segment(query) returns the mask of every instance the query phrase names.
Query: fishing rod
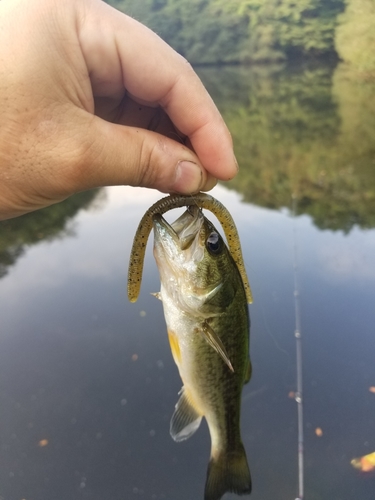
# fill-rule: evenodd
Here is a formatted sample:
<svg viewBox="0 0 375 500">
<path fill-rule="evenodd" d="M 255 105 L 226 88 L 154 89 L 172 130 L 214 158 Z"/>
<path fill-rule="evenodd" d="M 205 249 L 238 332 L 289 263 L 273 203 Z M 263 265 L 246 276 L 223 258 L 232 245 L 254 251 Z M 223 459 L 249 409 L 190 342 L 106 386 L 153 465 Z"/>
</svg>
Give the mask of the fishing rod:
<svg viewBox="0 0 375 500">
<path fill-rule="evenodd" d="M 297 196 L 293 193 L 292 198 L 293 233 L 293 263 L 294 285 L 295 328 L 294 334 L 296 342 L 296 367 L 297 389 L 295 396 L 295 401 L 297 402 L 298 428 L 298 497 L 294 500 L 303 500 L 304 496 L 304 440 L 303 417 L 303 390 L 302 367 L 302 339 L 300 313 L 300 297 L 298 275 L 298 252 L 296 228 Z"/>
</svg>

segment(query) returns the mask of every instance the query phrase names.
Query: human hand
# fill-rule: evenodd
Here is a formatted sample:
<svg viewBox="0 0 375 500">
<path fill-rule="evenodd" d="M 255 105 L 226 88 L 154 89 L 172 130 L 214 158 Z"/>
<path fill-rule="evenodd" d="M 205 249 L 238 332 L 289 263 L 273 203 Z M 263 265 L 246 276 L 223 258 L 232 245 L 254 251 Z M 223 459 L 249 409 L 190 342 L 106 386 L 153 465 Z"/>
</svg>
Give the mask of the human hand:
<svg viewBox="0 0 375 500">
<path fill-rule="evenodd" d="M 60 201 L 77 192 L 99 186 L 125 184 L 156 188 L 164 192 L 191 193 L 212 188 L 218 179 L 228 180 L 236 174 L 237 168 L 230 135 L 217 109 L 190 65 L 149 29 L 99 0 L 1 0 L 0 5 L 0 220 L 17 216 Z"/>
</svg>

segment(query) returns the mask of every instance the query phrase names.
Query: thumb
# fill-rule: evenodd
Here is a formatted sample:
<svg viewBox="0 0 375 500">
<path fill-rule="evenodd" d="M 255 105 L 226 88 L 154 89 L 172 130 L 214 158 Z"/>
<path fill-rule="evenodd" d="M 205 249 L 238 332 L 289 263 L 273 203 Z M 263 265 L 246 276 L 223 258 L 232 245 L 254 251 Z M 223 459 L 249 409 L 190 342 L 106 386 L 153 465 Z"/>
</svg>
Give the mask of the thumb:
<svg viewBox="0 0 375 500">
<path fill-rule="evenodd" d="M 216 179 L 209 174 L 202 166 L 194 152 L 185 146 L 163 135 L 141 128 L 132 127 L 110 123 L 96 116 L 90 115 L 88 126 L 80 127 L 84 136 L 80 142 L 84 147 L 84 153 L 77 155 L 78 160 L 72 164 L 72 171 L 69 175 L 73 183 L 68 190 L 75 192 L 95 187 L 110 185 L 126 185 L 154 188 L 164 192 L 176 192 L 188 194 L 203 190 L 212 189 L 216 183 Z"/>
</svg>

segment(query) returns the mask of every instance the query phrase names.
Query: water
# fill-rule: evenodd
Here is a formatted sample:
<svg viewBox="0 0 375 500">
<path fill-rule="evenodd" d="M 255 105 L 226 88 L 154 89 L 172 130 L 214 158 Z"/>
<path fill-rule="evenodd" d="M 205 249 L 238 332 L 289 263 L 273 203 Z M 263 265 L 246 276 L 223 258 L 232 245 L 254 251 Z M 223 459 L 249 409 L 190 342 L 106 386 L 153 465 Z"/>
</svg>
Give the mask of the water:
<svg viewBox="0 0 375 500">
<path fill-rule="evenodd" d="M 375 476 L 357 473 L 350 464 L 351 459 L 375 451 L 375 396 L 368 388 L 375 385 L 375 309 L 374 130 L 375 88 L 347 78 L 342 69 L 312 68 L 255 72 L 244 68 L 202 69 L 201 74 L 230 124 L 242 168 L 238 177 L 229 187 L 219 186 L 211 193 L 227 206 L 237 223 L 254 298 L 250 310 L 252 322 L 251 334 L 252 380 L 244 389 L 242 431 L 253 477 L 253 500 L 294 500 L 297 495 L 297 407 L 290 393 L 296 391 L 296 378 L 293 261 L 294 233 L 298 247 L 304 365 L 305 498 L 309 500 L 374 500 Z M 209 438 L 206 424 L 188 441 L 176 445 L 169 436 L 169 424 L 181 382 L 169 350 L 161 304 L 149 293 L 159 290 L 158 273 L 149 246 L 141 294 L 136 305 L 126 302 L 127 262 L 135 229 L 145 210 L 162 195 L 152 190 L 116 187 L 84 195 L 40 213 L 0 224 L 0 258 L 2 274 L 0 281 L 0 497 L 6 500 L 150 499 L 187 500 L 202 498 L 209 451 Z M 289 209 L 293 192 L 298 198 L 298 212 L 294 220 Z M 317 427 L 324 435 L 316 436 Z"/>
</svg>

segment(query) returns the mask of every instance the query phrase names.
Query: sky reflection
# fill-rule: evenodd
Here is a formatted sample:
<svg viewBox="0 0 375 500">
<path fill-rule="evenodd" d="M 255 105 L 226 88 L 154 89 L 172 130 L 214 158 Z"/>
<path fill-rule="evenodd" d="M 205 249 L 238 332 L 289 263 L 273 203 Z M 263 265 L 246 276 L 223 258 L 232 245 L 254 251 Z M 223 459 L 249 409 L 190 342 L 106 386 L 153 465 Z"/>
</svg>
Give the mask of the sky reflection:
<svg viewBox="0 0 375 500">
<path fill-rule="evenodd" d="M 169 350 L 161 304 L 149 294 L 158 290 L 159 278 L 149 242 L 140 298 L 136 304 L 127 303 L 126 282 L 128 258 L 136 227 L 145 210 L 161 196 L 157 191 L 125 187 L 107 188 L 100 206 L 77 212 L 68 235 L 52 241 L 41 241 L 28 249 L 0 281 L 0 373 L 1 441 L 0 496 L 7 500 L 138 499 L 189 500 L 202 497 L 209 451 L 209 436 L 205 425 L 191 440 L 178 445 L 169 437 L 169 423 L 181 384 Z M 297 237 L 301 302 L 304 361 L 306 461 L 306 499 L 373 500 L 374 478 L 365 478 L 351 468 L 351 458 L 375 451 L 375 395 L 368 391 L 375 383 L 374 289 L 375 273 L 375 231 L 354 229 L 347 234 L 317 229 L 306 214 L 293 219 L 288 210 L 277 211 L 242 203 L 240 195 L 219 185 L 211 192 L 229 209 L 238 227 L 254 299 L 251 307 L 251 355 L 254 367 L 253 378 L 244 391 L 242 430 L 254 482 L 253 500 L 296 498 L 297 464 L 296 403 L 287 395 L 295 389 L 295 359 L 293 281 L 293 234 Z M 314 434 L 317 426 L 324 432 L 320 438 Z M 37 444 L 46 439 L 47 446 Z"/>
</svg>

